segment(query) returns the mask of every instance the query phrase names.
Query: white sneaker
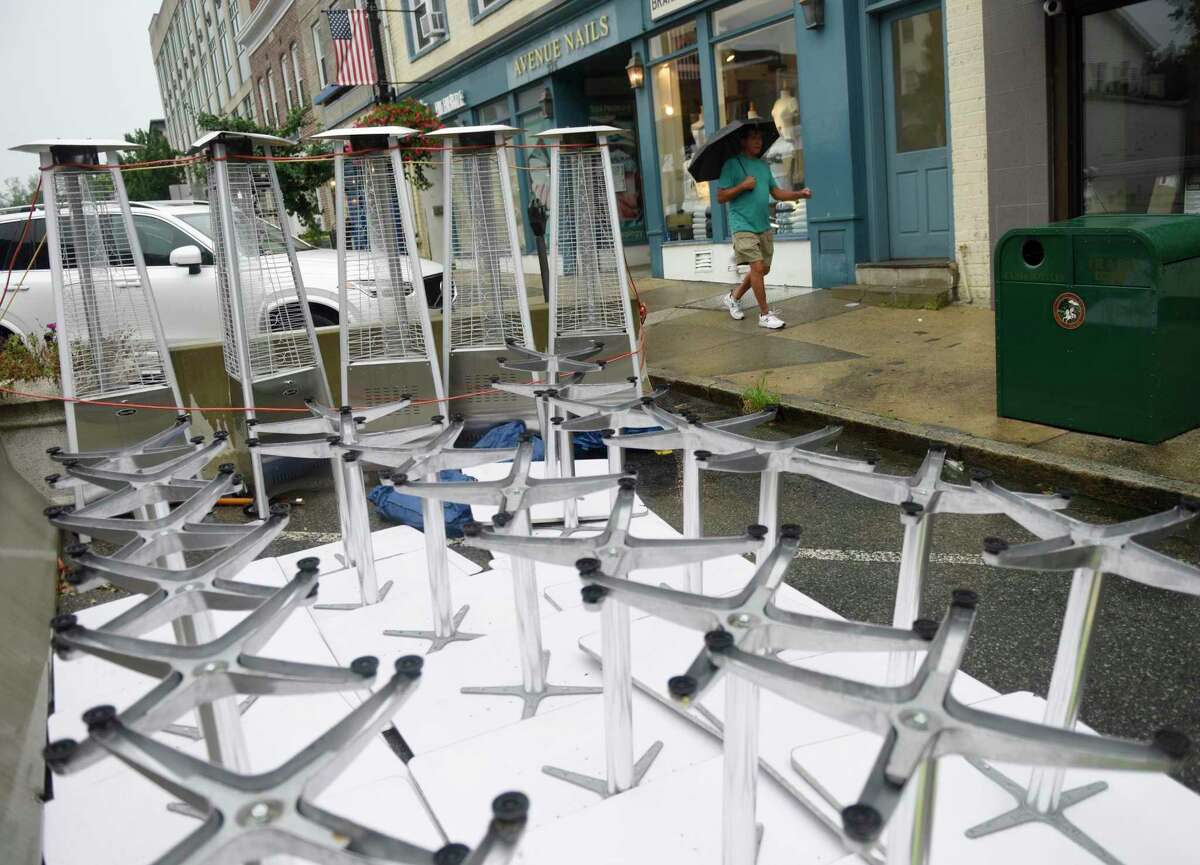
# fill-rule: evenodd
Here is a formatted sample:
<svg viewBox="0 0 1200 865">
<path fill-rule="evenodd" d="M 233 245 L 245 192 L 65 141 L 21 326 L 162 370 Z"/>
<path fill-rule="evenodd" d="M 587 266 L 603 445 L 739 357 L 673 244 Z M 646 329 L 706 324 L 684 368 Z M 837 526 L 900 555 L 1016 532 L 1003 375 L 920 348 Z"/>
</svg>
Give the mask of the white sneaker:
<svg viewBox="0 0 1200 865">
<path fill-rule="evenodd" d="M 745 315 L 740 306 L 739 302 L 732 296 L 732 291 L 723 297 L 723 302 L 733 320 L 740 320 L 744 319 Z"/>
<path fill-rule="evenodd" d="M 768 313 L 760 315 L 758 323 L 760 327 L 771 329 L 781 329 L 785 326 L 785 322 L 773 311 L 768 311 Z"/>
</svg>

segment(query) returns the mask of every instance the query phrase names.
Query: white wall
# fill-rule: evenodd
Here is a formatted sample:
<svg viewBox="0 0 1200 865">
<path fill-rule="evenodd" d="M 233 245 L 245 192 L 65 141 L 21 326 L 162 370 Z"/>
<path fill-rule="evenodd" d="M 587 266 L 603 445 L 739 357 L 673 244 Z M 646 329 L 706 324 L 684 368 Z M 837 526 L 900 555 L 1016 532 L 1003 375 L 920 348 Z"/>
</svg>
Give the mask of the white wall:
<svg viewBox="0 0 1200 865">
<path fill-rule="evenodd" d="M 664 245 L 663 250 L 663 277 L 669 279 L 711 282 L 725 284 L 737 282 L 741 277 L 734 262 L 732 243 L 686 243 Z M 811 243 L 807 241 L 777 241 L 771 270 L 765 281 L 769 287 L 812 287 Z M 712 266 L 705 267 L 706 259 Z"/>
</svg>

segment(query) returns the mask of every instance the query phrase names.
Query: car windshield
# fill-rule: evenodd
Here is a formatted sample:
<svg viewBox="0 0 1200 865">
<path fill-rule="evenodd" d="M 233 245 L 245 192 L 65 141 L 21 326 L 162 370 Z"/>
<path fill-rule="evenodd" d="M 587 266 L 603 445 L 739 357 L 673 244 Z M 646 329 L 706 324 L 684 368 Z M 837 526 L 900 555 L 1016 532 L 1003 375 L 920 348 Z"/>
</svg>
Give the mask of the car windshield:
<svg viewBox="0 0 1200 865">
<path fill-rule="evenodd" d="M 182 214 L 174 214 L 180 219 L 202 233 L 211 240 L 214 236 L 212 226 L 210 211 Z M 263 230 L 274 243 L 279 243 L 281 239 L 279 227 L 262 220 Z M 297 251 L 304 251 L 316 248 L 293 235 L 292 239 Z"/>
</svg>

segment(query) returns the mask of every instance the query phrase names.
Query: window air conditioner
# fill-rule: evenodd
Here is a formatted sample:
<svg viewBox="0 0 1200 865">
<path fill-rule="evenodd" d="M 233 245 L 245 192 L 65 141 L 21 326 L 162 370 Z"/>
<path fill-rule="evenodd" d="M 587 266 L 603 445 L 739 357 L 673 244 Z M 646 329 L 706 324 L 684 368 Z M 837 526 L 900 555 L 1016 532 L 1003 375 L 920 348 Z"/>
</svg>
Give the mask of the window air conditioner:
<svg viewBox="0 0 1200 865">
<path fill-rule="evenodd" d="M 445 13 L 432 11 L 423 16 L 418 16 L 418 26 L 420 34 L 423 40 L 431 40 L 443 37 L 447 34 Z"/>
</svg>

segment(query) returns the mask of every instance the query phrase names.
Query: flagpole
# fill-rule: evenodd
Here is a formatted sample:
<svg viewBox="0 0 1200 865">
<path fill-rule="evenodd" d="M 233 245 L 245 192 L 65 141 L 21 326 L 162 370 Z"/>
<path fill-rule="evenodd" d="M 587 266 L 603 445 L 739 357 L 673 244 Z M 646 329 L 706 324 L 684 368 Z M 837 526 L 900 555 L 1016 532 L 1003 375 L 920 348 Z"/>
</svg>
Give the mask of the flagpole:
<svg viewBox="0 0 1200 865">
<path fill-rule="evenodd" d="M 376 0 L 366 0 L 365 7 L 369 24 L 369 31 L 374 58 L 376 75 L 376 103 L 388 103 L 393 101 L 387 74 L 379 21 L 379 14 Z"/>
</svg>

